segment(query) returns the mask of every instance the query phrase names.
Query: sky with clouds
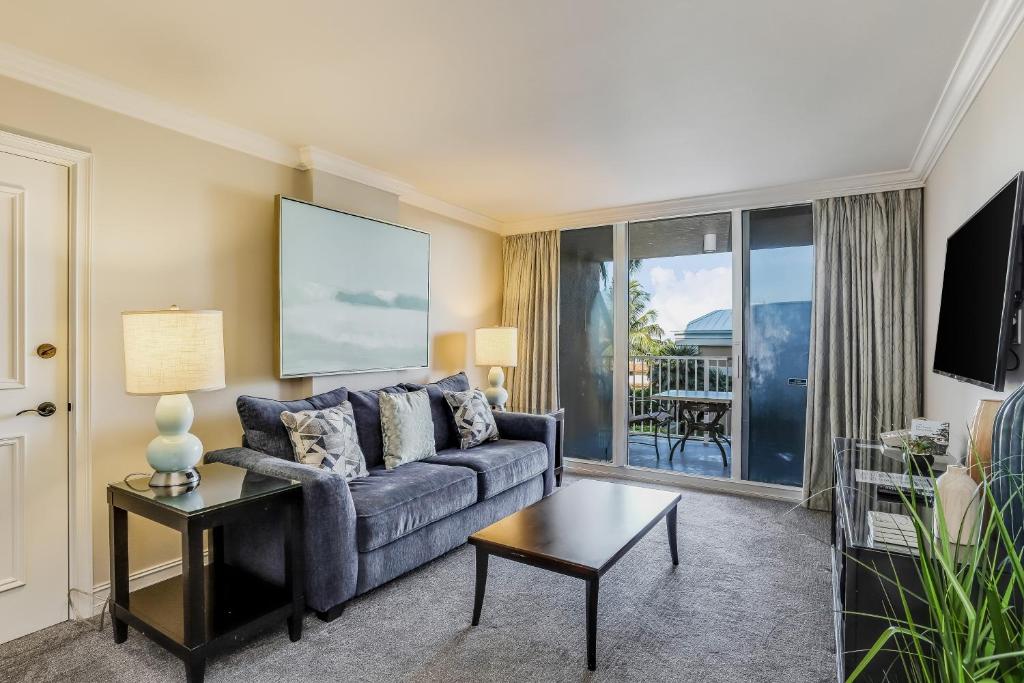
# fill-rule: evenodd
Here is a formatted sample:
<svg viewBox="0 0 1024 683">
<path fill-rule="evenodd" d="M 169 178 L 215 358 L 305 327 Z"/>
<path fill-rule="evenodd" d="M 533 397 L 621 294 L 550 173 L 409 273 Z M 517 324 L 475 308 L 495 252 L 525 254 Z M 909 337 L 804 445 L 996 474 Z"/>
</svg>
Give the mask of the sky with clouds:
<svg viewBox="0 0 1024 683">
<path fill-rule="evenodd" d="M 658 312 L 659 323 L 668 335 L 685 329 L 687 323 L 711 311 L 732 308 L 732 252 L 644 259 L 636 275 L 641 284 L 651 295 L 651 307 Z M 809 300 L 812 277 L 812 248 L 808 246 L 757 250 L 752 252 L 750 260 L 750 291 L 752 304 Z"/>
</svg>

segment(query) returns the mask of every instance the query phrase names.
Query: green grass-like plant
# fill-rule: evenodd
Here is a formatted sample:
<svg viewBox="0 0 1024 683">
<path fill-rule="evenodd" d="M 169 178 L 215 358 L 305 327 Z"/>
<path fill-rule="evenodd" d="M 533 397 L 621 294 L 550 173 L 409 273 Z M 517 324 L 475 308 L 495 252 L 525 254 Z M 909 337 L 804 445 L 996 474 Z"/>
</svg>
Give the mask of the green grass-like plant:
<svg viewBox="0 0 1024 683">
<path fill-rule="evenodd" d="M 993 483 L 1004 474 L 994 473 L 983 478 L 977 494 L 983 503 L 980 529 L 974 546 L 960 546 L 952 540 L 962 535 L 946 528 L 939 496 L 935 498 L 936 531 L 918 513 L 916 496 L 898 489 L 907 515 L 913 520 L 919 551 L 915 566 L 921 589 L 910 591 L 895 572 L 886 575 L 870 566 L 880 580 L 896 587 L 897 603 L 887 605 L 887 615 L 879 617 L 887 626 L 846 679 L 855 682 L 881 652 L 896 652 L 903 672 L 890 671 L 889 680 L 905 680 L 914 683 L 1024 683 L 1024 566 L 1002 512 L 1014 499 L 999 507 L 992 491 Z M 919 624 L 911 612 L 919 613 L 922 603 L 927 606 L 928 622 Z M 1024 493 L 1018 486 L 1014 494 L 1017 501 Z"/>
</svg>

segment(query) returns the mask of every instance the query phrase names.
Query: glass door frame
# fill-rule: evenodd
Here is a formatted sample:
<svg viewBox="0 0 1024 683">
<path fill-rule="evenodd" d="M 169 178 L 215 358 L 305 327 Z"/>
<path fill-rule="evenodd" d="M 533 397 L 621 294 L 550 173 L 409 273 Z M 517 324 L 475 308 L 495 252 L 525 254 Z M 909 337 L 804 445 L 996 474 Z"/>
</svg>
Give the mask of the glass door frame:
<svg viewBox="0 0 1024 683">
<path fill-rule="evenodd" d="M 802 487 L 742 480 L 743 449 L 741 436 L 744 400 L 743 334 L 745 278 L 744 267 L 749 240 L 743 228 L 744 211 L 808 204 L 809 201 L 789 201 L 737 208 L 688 212 L 660 218 L 678 218 L 729 213 L 731 217 L 733 335 L 731 353 L 733 368 L 733 404 L 731 410 L 731 445 L 730 478 L 716 477 L 630 465 L 628 461 L 628 374 L 629 352 L 628 317 L 628 221 L 613 222 L 613 281 L 612 285 L 614 346 L 613 353 L 613 395 L 619 397 L 612 405 L 612 461 L 608 462 L 566 458 L 574 470 L 584 473 L 613 476 L 655 483 L 665 483 L 800 502 L 803 495 Z M 660 217 L 643 216 L 633 220 L 656 220 Z M 577 226 L 566 231 L 590 226 Z"/>
</svg>

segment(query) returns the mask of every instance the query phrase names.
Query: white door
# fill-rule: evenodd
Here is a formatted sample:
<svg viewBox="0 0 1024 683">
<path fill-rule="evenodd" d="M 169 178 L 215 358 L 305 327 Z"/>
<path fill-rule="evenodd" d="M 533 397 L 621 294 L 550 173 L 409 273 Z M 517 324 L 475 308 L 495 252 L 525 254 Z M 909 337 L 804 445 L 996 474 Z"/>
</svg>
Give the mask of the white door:
<svg viewBox="0 0 1024 683">
<path fill-rule="evenodd" d="M 69 174 L 66 167 L 0 152 L 0 643 L 68 619 L 68 268 Z M 32 411 L 17 417 L 17 412 L 35 408 L 44 403 L 52 403 L 56 410 L 47 417 Z M 38 349 L 43 343 L 56 346 L 56 353 L 45 359 Z"/>
</svg>

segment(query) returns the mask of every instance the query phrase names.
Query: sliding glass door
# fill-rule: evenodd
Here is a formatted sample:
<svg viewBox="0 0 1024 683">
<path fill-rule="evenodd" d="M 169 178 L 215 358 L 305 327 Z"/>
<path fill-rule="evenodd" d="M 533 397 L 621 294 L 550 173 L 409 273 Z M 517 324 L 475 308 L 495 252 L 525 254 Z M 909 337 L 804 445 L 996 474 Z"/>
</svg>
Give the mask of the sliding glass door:
<svg viewBox="0 0 1024 683">
<path fill-rule="evenodd" d="M 742 478 L 752 481 L 795 486 L 802 485 L 813 271 L 812 220 L 809 204 L 743 212 L 744 248 L 743 365 L 744 369 L 743 452 Z"/>
<path fill-rule="evenodd" d="M 708 486 L 751 489 L 801 486 L 813 264 L 810 205 L 793 206 L 724 212 L 566 230 L 561 233 L 559 386 L 562 406 L 566 409 L 564 454 L 569 458 L 680 476 L 700 477 Z"/>
<path fill-rule="evenodd" d="M 629 465 L 714 477 L 731 477 L 733 262 L 730 212 L 633 223 L 628 225 L 628 308 L 629 386 L 627 428 Z"/>
<path fill-rule="evenodd" d="M 565 421 L 564 457 L 610 462 L 613 457 L 614 430 L 613 425 L 614 319 L 614 253 L 612 225 L 563 231 L 561 234 L 560 257 L 559 386 L 561 403 L 573 417 Z"/>
</svg>

